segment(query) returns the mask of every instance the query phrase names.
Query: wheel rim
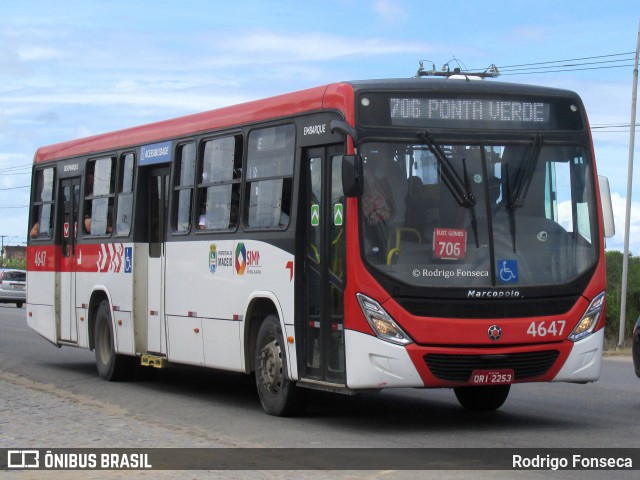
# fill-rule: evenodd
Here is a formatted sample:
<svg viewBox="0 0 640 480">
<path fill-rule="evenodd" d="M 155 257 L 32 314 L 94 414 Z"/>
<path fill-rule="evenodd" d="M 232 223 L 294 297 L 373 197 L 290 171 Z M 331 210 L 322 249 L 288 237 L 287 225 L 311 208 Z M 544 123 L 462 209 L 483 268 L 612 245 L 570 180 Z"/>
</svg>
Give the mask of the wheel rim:
<svg viewBox="0 0 640 480">
<path fill-rule="evenodd" d="M 269 337 L 259 353 L 259 376 L 263 386 L 269 393 L 274 394 L 279 393 L 282 387 L 283 374 L 281 349 L 278 340 L 273 337 Z"/>
<path fill-rule="evenodd" d="M 102 364 L 106 365 L 109 363 L 111 355 L 111 340 L 107 322 L 101 322 L 98 340 L 99 354 L 99 359 Z"/>
</svg>

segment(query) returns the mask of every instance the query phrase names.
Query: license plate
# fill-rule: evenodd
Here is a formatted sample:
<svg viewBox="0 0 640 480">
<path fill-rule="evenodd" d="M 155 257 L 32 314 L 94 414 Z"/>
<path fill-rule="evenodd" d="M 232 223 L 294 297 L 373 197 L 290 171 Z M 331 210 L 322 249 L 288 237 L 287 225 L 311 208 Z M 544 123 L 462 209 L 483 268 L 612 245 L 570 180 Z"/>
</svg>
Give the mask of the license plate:
<svg viewBox="0 0 640 480">
<path fill-rule="evenodd" d="M 470 383 L 474 385 L 494 385 L 511 384 L 514 380 L 514 370 L 510 369 L 503 369 L 499 370 L 473 370 L 471 376 Z"/>
</svg>

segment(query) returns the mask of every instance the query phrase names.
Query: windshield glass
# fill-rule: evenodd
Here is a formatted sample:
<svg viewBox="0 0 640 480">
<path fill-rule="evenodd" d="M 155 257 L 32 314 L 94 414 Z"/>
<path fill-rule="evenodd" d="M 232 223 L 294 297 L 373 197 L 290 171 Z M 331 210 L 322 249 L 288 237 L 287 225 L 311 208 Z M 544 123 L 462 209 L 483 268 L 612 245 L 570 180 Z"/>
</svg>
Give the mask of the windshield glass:
<svg viewBox="0 0 640 480">
<path fill-rule="evenodd" d="M 364 190 L 361 203 L 365 258 L 374 268 L 404 283 L 419 286 L 475 286 L 479 287 L 500 286 L 508 287 L 563 284 L 571 281 L 591 267 L 596 260 L 596 239 L 595 205 L 590 160 L 582 147 L 548 142 L 538 135 L 527 142 L 492 144 L 439 144 L 428 139 L 425 144 L 372 142 L 364 144 L 361 149 L 364 162 Z"/>
</svg>

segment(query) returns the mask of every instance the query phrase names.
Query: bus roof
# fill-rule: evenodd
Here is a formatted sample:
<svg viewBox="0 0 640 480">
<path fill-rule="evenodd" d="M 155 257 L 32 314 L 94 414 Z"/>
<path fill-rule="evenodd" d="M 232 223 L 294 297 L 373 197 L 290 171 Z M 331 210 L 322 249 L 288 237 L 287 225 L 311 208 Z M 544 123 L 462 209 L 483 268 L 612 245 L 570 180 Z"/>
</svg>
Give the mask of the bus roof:
<svg viewBox="0 0 640 480">
<path fill-rule="evenodd" d="M 37 150 L 34 157 L 34 163 L 42 163 L 66 158 L 124 149 L 177 137 L 192 135 L 216 129 L 231 128 L 248 123 L 279 118 L 299 113 L 323 109 L 337 109 L 344 113 L 348 121 L 353 121 L 354 98 L 355 92 L 362 90 L 416 90 L 446 93 L 478 93 L 549 94 L 577 96 L 574 92 L 537 86 L 485 81 L 472 82 L 461 80 L 409 78 L 353 81 L 331 84 L 245 103 L 111 132 L 42 147 Z"/>
<path fill-rule="evenodd" d="M 186 136 L 220 128 L 231 128 L 247 123 L 278 118 L 299 113 L 327 108 L 341 109 L 349 117 L 353 109 L 353 101 L 349 102 L 340 99 L 352 98 L 353 89 L 347 83 L 337 83 L 222 108 L 106 133 L 42 147 L 37 150 L 34 157 L 34 163 L 40 163 L 78 156 L 96 154 L 120 149 L 124 149 L 177 137 Z"/>
</svg>

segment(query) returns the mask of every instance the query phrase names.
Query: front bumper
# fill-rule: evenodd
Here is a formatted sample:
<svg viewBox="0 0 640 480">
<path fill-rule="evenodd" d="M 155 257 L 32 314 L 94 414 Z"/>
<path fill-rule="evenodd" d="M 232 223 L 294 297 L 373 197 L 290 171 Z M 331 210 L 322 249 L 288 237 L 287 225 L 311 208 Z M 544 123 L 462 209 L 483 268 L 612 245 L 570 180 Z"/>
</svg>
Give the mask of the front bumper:
<svg viewBox="0 0 640 480">
<path fill-rule="evenodd" d="M 576 343 L 567 340 L 555 342 L 501 347 L 437 346 L 423 346 L 412 344 L 405 346 L 394 345 L 367 334 L 349 330 L 345 330 L 345 345 L 347 365 L 347 386 L 354 389 L 369 388 L 411 387 L 446 388 L 468 385 L 473 370 L 490 370 L 509 369 L 515 371 L 515 383 L 553 381 L 583 383 L 597 380 L 600 375 L 604 333 L 603 329 Z"/>
</svg>

